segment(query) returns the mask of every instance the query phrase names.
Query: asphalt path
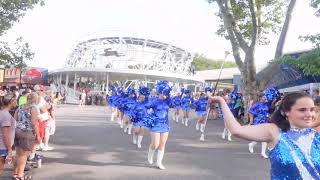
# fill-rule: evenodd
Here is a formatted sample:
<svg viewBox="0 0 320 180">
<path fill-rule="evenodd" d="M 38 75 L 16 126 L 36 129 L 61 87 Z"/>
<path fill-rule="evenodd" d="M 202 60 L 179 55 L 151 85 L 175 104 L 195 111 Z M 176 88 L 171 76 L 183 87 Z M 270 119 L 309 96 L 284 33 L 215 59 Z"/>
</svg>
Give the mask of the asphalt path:
<svg viewBox="0 0 320 180">
<path fill-rule="evenodd" d="M 206 138 L 204 142 L 199 141 L 200 133 L 195 131 L 195 121 L 193 116 L 191 119 L 188 127 L 178 124 L 173 121 L 170 122 L 171 128 L 165 154 L 163 163 L 167 170 L 160 170 L 155 167 L 148 164 L 147 159 L 148 146 L 150 142 L 149 134 L 146 130 L 142 144 L 142 148 L 138 149 L 132 142 L 132 136 L 123 133 L 122 129 L 115 123 L 110 122 L 110 110 L 105 107 L 99 106 L 88 106 L 80 108 L 75 105 L 60 105 L 57 109 L 57 126 L 56 133 L 51 139 L 51 144 L 55 149 L 49 152 L 38 152 L 44 156 L 42 169 L 33 169 L 31 173 L 35 180 L 104 180 L 197 180 L 258 180 L 270 179 L 269 170 L 270 169 L 269 160 L 263 159 L 260 155 L 260 145 L 256 146 L 254 155 L 248 152 L 248 142 L 233 137 L 233 141 L 229 142 L 221 138 L 221 133 L 223 129 L 223 124 L 222 120 L 212 120 L 208 121 L 206 129 Z M 10 167 L 6 167 L 6 175 L 1 179 L 10 179 Z"/>
</svg>

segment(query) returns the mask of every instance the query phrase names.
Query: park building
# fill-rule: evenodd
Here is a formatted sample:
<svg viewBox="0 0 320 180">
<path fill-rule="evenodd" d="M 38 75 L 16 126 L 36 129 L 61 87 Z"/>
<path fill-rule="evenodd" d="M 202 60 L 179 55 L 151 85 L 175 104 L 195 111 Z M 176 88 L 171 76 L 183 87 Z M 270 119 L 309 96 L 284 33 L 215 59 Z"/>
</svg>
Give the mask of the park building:
<svg viewBox="0 0 320 180">
<path fill-rule="evenodd" d="M 193 57 L 190 52 L 174 45 L 147 38 L 133 37 L 128 35 L 118 36 L 112 36 L 96 35 L 84 39 L 76 43 L 65 63 L 64 68 L 54 70 L 49 72 L 49 80 L 51 88 L 56 89 L 66 95 L 68 103 L 77 103 L 79 98 L 80 92 L 84 89 L 90 93 L 108 93 L 111 85 L 128 87 L 131 86 L 138 88 L 139 85 L 143 84 L 153 88 L 155 83 L 159 80 L 168 80 L 174 91 L 178 91 L 180 87 L 184 86 L 194 91 L 198 90 L 197 86 L 202 86 L 204 82 L 202 78 L 195 74 L 191 64 Z"/>
</svg>

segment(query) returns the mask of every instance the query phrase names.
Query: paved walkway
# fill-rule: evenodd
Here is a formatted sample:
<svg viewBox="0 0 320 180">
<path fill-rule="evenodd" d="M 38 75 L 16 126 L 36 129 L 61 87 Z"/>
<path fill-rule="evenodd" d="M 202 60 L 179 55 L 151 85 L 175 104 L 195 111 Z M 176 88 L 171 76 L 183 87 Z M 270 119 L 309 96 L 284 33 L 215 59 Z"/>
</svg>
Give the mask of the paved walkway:
<svg viewBox="0 0 320 180">
<path fill-rule="evenodd" d="M 49 152 L 41 152 L 45 157 L 42 168 L 31 170 L 35 180 L 67 180 L 72 179 L 91 180 L 124 180 L 128 179 L 133 180 L 196 180 L 226 180 L 230 179 L 243 180 L 260 180 L 269 179 L 269 161 L 262 158 L 259 156 L 260 146 L 256 147 L 257 154 L 249 154 L 248 149 L 247 142 L 242 140 L 236 139 L 232 142 L 223 141 L 220 135 L 223 129 L 223 124 L 221 120 L 209 121 L 207 127 L 206 142 L 199 142 L 200 134 L 195 131 L 195 121 L 189 122 L 189 127 L 185 127 L 172 121 L 171 124 L 172 129 L 170 133 L 165 155 L 164 160 L 164 164 L 167 170 L 160 170 L 148 164 L 146 159 L 148 147 L 150 140 L 148 132 L 143 140 L 142 148 L 138 149 L 131 143 L 132 137 L 123 133 L 120 129 L 117 124 L 110 123 L 110 111 L 104 107 L 90 106 L 82 108 L 72 105 L 61 105 L 57 110 L 57 130 L 51 141 L 56 150 Z M 10 169 L 7 168 L 5 179 L 8 179 Z"/>
</svg>

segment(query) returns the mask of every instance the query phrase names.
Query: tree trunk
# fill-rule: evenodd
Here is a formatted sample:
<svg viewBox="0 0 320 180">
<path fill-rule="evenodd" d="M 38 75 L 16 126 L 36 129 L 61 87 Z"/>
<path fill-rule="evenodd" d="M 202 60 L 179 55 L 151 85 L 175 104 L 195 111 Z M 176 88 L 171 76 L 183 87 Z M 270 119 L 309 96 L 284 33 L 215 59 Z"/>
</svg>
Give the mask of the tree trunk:
<svg viewBox="0 0 320 180">
<path fill-rule="evenodd" d="M 286 37 L 289 27 L 293 10 L 295 6 L 296 2 L 296 0 L 291 0 L 289 4 L 288 8 L 286 12 L 286 15 L 285 19 L 281 32 L 280 36 L 278 40 L 277 46 L 274 58 L 277 58 L 282 56 L 283 54 L 283 48 L 285 43 Z"/>
<path fill-rule="evenodd" d="M 256 97 L 257 93 L 256 75 L 256 71 L 254 63 L 254 48 L 250 48 L 250 52 L 247 53 L 245 57 L 245 64 L 244 68 L 246 69 L 240 69 L 241 74 L 242 78 L 242 82 L 241 91 L 243 95 L 245 117 L 247 117 L 247 111 L 248 111 L 251 100 L 256 100 L 257 96 Z"/>
</svg>

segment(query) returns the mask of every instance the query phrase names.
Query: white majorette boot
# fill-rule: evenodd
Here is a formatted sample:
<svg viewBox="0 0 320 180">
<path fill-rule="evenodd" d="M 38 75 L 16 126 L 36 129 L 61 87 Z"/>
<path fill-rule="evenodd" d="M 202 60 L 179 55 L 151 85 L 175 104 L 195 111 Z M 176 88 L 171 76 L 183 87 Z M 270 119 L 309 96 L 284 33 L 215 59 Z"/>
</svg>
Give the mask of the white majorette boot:
<svg viewBox="0 0 320 180">
<path fill-rule="evenodd" d="M 137 136 L 134 132 L 133 137 L 133 144 L 136 145 L 137 143 Z"/>
<path fill-rule="evenodd" d="M 177 124 L 179 121 L 179 116 L 177 115 L 175 115 L 175 120 Z"/>
<path fill-rule="evenodd" d="M 124 124 L 123 129 L 124 129 L 124 133 L 127 133 L 129 126 L 128 128 L 129 125 L 128 124 Z"/>
<path fill-rule="evenodd" d="M 232 135 L 230 131 L 228 129 L 227 131 L 228 137 L 228 141 L 232 141 L 231 137 Z"/>
<path fill-rule="evenodd" d="M 197 122 L 196 127 L 197 132 L 199 130 L 199 126 L 200 126 L 199 122 Z"/>
<path fill-rule="evenodd" d="M 203 133 L 205 128 L 205 124 L 203 123 L 201 123 L 200 126 L 200 132 L 202 132 Z"/>
<path fill-rule="evenodd" d="M 251 153 L 255 152 L 254 151 L 254 146 L 258 143 L 254 141 L 252 141 L 252 142 L 248 144 L 250 154 Z"/>
<path fill-rule="evenodd" d="M 188 118 L 186 118 L 185 121 L 185 126 L 188 126 Z"/>
<path fill-rule="evenodd" d="M 226 134 L 227 132 L 226 133 L 227 129 L 225 127 L 222 134 L 222 139 L 225 139 Z"/>
<path fill-rule="evenodd" d="M 164 151 L 158 150 L 157 155 L 157 167 L 162 170 L 166 169 L 165 168 L 162 163 L 163 158 L 164 154 Z"/>
<path fill-rule="evenodd" d="M 113 111 L 111 114 L 111 120 L 109 121 L 113 122 L 114 121 L 115 113 Z"/>
<path fill-rule="evenodd" d="M 153 157 L 155 150 L 156 149 L 152 149 L 150 146 L 149 148 L 148 157 L 148 161 L 151 166 L 153 163 Z"/>
<path fill-rule="evenodd" d="M 138 136 L 137 147 L 140 148 L 141 148 L 141 144 L 143 137 L 144 136 Z"/>
<path fill-rule="evenodd" d="M 132 123 L 128 125 L 128 134 L 131 135 L 132 131 L 133 124 Z"/>
<path fill-rule="evenodd" d="M 184 117 L 181 119 L 181 123 L 184 125 L 185 118 Z"/>
<path fill-rule="evenodd" d="M 120 128 L 124 128 L 124 123 L 123 119 L 120 119 Z"/>
<path fill-rule="evenodd" d="M 266 142 L 262 142 L 261 145 L 261 156 L 266 159 L 269 157 L 266 155 L 267 146 L 267 143 Z"/>
</svg>

